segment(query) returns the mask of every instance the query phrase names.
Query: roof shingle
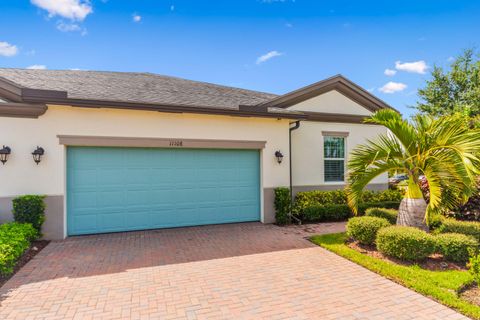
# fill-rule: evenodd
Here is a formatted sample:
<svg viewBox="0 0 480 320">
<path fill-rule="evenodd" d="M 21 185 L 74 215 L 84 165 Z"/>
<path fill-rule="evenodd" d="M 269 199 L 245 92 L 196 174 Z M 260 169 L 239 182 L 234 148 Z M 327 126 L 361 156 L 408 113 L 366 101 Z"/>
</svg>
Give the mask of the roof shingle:
<svg viewBox="0 0 480 320">
<path fill-rule="evenodd" d="M 148 73 L 63 70 L 44 70 L 12 69 L 0 68 L 0 77 L 13 82 L 20 86 L 33 89 L 68 91 L 68 98 L 92 100 L 119 101 L 136 103 L 181 105 L 188 106 L 198 106 L 216 108 L 230 108 L 237 109 L 239 105 L 256 105 L 271 100 L 278 95 L 219 85 Z"/>
</svg>

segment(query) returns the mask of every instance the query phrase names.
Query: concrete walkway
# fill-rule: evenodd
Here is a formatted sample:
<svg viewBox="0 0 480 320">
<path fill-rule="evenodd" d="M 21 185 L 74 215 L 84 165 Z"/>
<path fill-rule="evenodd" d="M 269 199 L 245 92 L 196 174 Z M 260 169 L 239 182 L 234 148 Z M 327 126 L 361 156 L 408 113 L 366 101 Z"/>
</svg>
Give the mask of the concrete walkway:
<svg viewBox="0 0 480 320">
<path fill-rule="evenodd" d="M 304 237 L 312 233 L 342 231 L 344 224 L 331 224 L 284 228 L 256 223 L 210 226 L 79 237 L 51 243 L 0 289 L 0 319 L 445 319 L 467 319 L 452 310 L 308 242 Z"/>
</svg>

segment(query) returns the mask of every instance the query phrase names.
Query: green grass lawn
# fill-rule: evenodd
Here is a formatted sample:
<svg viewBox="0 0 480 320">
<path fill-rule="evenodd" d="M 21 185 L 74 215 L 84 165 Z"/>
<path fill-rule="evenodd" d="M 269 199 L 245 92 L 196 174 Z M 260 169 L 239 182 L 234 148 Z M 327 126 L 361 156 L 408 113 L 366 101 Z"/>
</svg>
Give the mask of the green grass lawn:
<svg viewBox="0 0 480 320">
<path fill-rule="evenodd" d="M 449 307 L 453 308 L 466 315 L 475 319 L 480 319 L 480 307 L 467 302 L 459 298 L 457 293 L 460 288 L 473 282 L 472 276 L 467 271 L 431 271 L 423 269 L 416 265 L 410 266 L 399 265 L 363 254 L 348 247 L 345 243 L 347 237 L 345 233 L 332 234 L 313 236 L 310 240 L 314 243 L 327 249 L 364 267 L 422 294 L 430 297 Z"/>
</svg>

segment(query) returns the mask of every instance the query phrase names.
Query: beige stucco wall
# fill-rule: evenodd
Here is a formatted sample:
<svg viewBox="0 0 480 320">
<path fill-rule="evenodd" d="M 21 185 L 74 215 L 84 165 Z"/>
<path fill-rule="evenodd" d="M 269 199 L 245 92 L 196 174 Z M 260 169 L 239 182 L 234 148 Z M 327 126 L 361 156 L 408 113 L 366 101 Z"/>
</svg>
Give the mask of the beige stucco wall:
<svg viewBox="0 0 480 320">
<path fill-rule="evenodd" d="M 323 140 L 322 131 L 335 131 L 346 132 L 350 135 L 346 138 L 347 157 L 346 161 L 348 161 L 348 154 L 359 144 L 365 143 L 367 139 L 371 139 L 376 137 L 381 133 L 385 133 L 386 129 L 380 126 L 363 124 L 311 122 L 303 121 L 299 129 L 292 133 L 293 157 L 292 155 L 293 164 L 292 168 L 293 174 L 293 185 L 300 187 L 327 185 L 332 186 L 337 185 L 341 187 L 342 183 L 334 182 L 324 182 L 323 147 Z M 290 107 L 289 109 L 313 112 L 332 113 L 337 113 L 355 115 L 363 115 L 367 116 L 373 114 L 368 110 L 337 91 L 330 91 L 316 97 L 312 98 Z M 388 178 L 386 174 L 373 179 L 372 184 L 388 184 Z"/>
<path fill-rule="evenodd" d="M 312 98 L 299 103 L 293 106 L 288 109 L 313 112 L 334 113 L 338 114 L 361 115 L 365 115 L 367 116 L 372 114 L 371 112 L 345 96 L 337 91 L 333 90 Z"/>
<path fill-rule="evenodd" d="M 365 143 L 367 139 L 373 139 L 382 133 L 387 132 L 384 127 L 374 125 L 358 124 L 329 123 L 315 122 L 302 122 L 300 128 L 292 132 L 292 138 L 293 184 L 296 186 L 312 186 L 326 184 L 343 184 L 334 182 L 324 182 L 323 158 L 323 138 L 322 131 L 333 131 L 348 132 L 348 137 L 346 138 L 347 162 L 348 160 L 348 154 L 359 144 Z M 385 184 L 389 181 L 386 174 L 373 179 L 372 183 L 376 184 L 381 183 Z"/>
</svg>

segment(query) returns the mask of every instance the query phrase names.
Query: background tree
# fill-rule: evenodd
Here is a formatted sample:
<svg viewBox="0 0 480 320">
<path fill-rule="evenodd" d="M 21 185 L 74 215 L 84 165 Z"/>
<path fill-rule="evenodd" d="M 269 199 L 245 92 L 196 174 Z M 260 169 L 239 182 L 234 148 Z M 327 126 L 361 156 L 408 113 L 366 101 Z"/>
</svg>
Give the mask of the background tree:
<svg viewBox="0 0 480 320">
<path fill-rule="evenodd" d="M 432 79 L 428 80 L 425 87 L 418 90 L 418 94 L 421 100 L 416 107 L 421 113 L 425 113 L 434 116 L 439 116 L 453 114 L 459 112 L 474 117 L 480 115 L 480 62 L 478 54 L 472 49 L 467 49 L 451 63 L 449 70 L 444 71 L 441 67 L 435 66 L 431 73 Z"/>
</svg>

